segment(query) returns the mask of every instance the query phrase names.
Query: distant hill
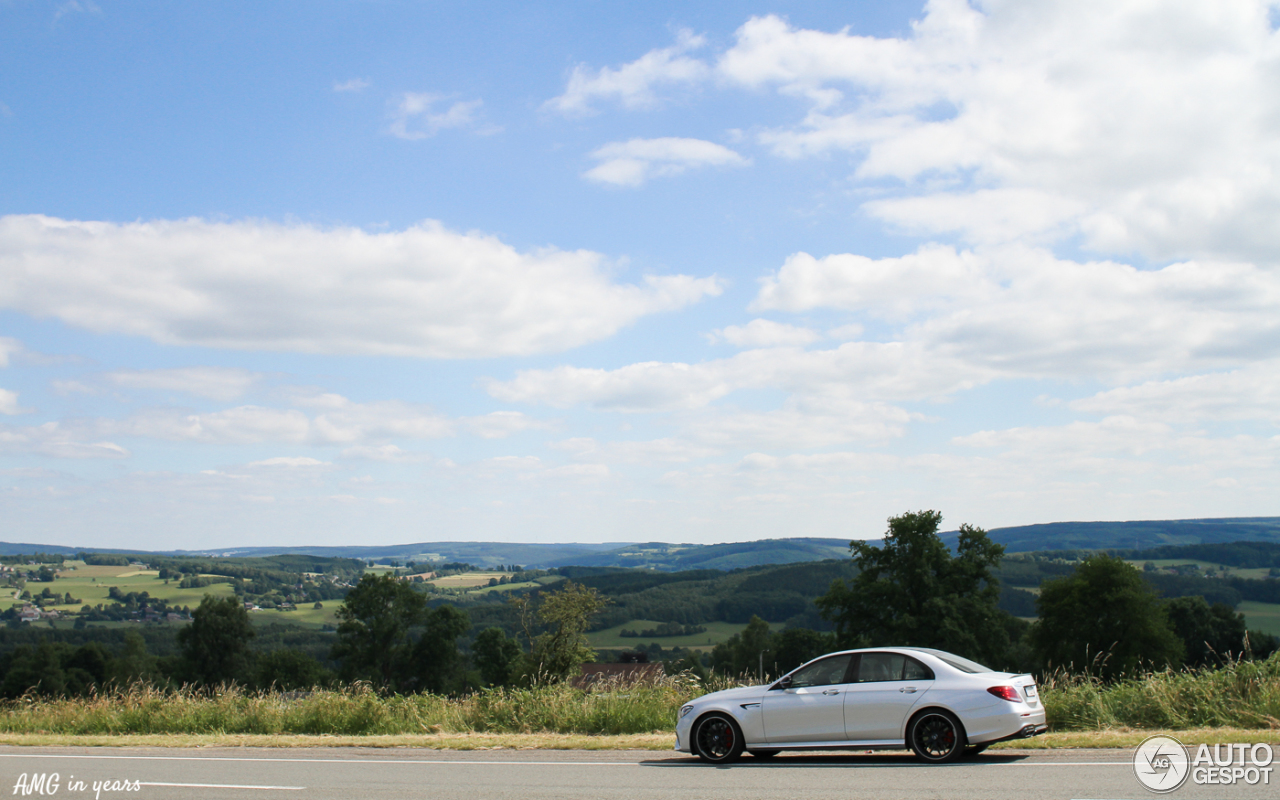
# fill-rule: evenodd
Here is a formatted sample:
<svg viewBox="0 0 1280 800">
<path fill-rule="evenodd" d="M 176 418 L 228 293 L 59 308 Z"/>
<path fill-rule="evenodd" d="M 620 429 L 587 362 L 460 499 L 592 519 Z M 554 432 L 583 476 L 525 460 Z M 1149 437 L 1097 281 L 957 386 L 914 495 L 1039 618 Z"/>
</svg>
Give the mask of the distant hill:
<svg viewBox="0 0 1280 800">
<path fill-rule="evenodd" d="M 1007 553 L 1048 550 L 1145 549 L 1168 545 L 1211 544 L 1241 541 L 1258 541 L 1280 543 L 1280 517 L 1258 517 L 1155 521 L 1094 522 L 1061 522 L 991 529 L 988 533 L 992 540 L 1005 545 Z M 944 540 L 953 546 L 958 536 L 957 531 L 942 535 Z"/>
<path fill-rule="evenodd" d="M 781 538 L 718 544 L 614 543 L 425 542 L 399 545 L 255 547 L 199 551 L 163 551 L 162 555 L 200 555 L 224 557 L 260 557 L 293 554 L 386 561 L 459 561 L 486 568 L 514 564 L 536 569 L 569 566 L 606 567 L 636 567 L 664 571 L 703 570 L 731 570 L 747 567 L 849 558 L 849 538 Z M 1062 522 L 992 529 L 988 534 L 1010 553 L 1047 550 L 1146 549 L 1162 546 L 1254 541 L 1280 543 L 1280 517 L 1156 521 L 1096 522 Z M 78 552 L 133 553 L 145 555 L 147 551 L 0 542 L 0 556 L 41 552 L 72 555 Z M 954 546 L 958 533 L 943 533 L 943 540 Z"/>
</svg>

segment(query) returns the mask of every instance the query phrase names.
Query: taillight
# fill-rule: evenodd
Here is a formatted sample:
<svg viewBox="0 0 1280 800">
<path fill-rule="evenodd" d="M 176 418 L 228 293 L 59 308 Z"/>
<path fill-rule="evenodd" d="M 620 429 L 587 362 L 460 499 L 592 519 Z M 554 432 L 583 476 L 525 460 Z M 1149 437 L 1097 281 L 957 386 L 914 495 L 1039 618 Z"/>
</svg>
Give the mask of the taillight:
<svg viewBox="0 0 1280 800">
<path fill-rule="evenodd" d="M 987 691 L 994 696 L 999 697 L 1010 702 L 1021 702 L 1022 698 L 1014 687 L 1005 685 L 1006 686 L 998 686 L 990 687 Z"/>
</svg>

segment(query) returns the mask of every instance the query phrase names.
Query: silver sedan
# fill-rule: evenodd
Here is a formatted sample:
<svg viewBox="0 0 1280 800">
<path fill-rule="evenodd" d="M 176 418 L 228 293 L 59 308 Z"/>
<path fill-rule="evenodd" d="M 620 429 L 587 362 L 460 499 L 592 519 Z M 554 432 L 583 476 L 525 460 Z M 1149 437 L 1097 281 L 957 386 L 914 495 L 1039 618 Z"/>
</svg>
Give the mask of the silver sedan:
<svg viewBox="0 0 1280 800">
<path fill-rule="evenodd" d="M 680 708 L 675 750 L 696 754 L 705 761 L 720 764 L 734 761 L 745 751 L 757 757 L 769 757 L 783 750 L 909 748 L 925 761 L 939 763 L 980 752 L 996 741 L 1037 735 L 1047 730 L 1046 719 L 1033 676 L 998 672 L 961 657 L 938 650 L 908 647 L 885 647 L 831 653 L 809 662 L 771 684 L 733 689 L 704 695 Z"/>
</svg>

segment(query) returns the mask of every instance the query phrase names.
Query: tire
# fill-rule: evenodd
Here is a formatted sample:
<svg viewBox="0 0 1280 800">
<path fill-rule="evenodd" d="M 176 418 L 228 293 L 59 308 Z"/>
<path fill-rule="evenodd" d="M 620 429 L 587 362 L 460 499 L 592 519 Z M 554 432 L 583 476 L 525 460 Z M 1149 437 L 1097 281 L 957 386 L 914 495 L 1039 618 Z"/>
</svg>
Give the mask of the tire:
<svg viewBox="0 0 1280 800">
<path fill-rule="evenodd" d="M 693 729 L 692 740 L 699 758 L 706 762 L 719 765 L 732 763 L 738 759 L 744 750 L 744 742 L 740 729 L 732 719 L 723 714 L 713 713 L 698 720 Z"/>
<path fill-rule="evenodd" d="M 964 751 L 963 756 L 967 758 L 976 756 L 988 749 L 990 743 L 983 743 L 985 744 L 971 745 L 967 746 Z"/>
<path fill-rule="evenodd" d="M 749 750 L 750 754 L 754 757 L 760 759 L 765 759 L 774 757 L 781 751 L 777 750 Z"/>
<path fill-rule="evenodd" d="M 908 728 L 907 744 L 921 760 L 931 763 L 947 763 L 960 758 L 965 752 L 967 741 L 962 724 L 950 713 L 939 709 L 931 709 L 920 713 L 911 722 Z"/>
</svg>

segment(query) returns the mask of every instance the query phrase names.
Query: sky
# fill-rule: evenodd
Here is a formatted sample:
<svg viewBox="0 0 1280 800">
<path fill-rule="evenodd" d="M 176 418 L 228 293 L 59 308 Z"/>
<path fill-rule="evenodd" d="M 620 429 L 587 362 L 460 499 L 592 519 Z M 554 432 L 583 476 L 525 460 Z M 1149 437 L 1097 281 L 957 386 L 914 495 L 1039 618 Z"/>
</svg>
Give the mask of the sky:
<svg viewBox="0 0 1280 800">
<path fill-rule="evenodd" d="M 1280 515 L 1280 5 L 1253 0 L 932 0 L 928 2 L 530 2 L 0 0 L 0 540 L 147 549 L 379 544 L 453 540 L 545 542 L 721 542 L 799 536 L 879 537 L 890 515 L 939 509 L 946 526 Z"/>
</svg>

